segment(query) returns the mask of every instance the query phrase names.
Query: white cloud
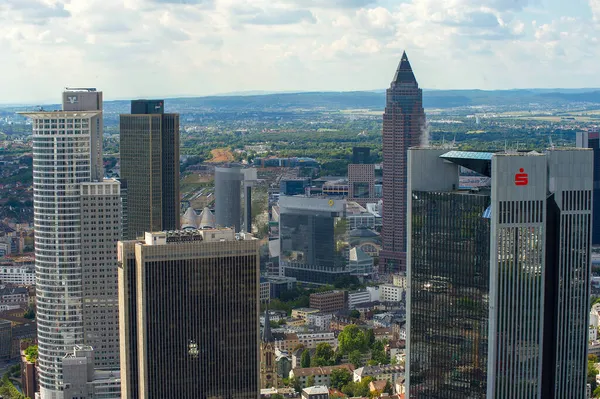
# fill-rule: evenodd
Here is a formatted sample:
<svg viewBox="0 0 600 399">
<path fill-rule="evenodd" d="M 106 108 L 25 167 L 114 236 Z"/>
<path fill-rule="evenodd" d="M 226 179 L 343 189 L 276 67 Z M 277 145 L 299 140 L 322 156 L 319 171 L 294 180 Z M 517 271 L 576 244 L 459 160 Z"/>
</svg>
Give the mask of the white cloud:
<svg viewBox="0 0 600 399">
<path fill-rule="evenodd" d="M 600 26 L 592 20 L 600 16 L 600 0 L 590 0 L 590 15 L 571 18 L 529 12 L 537 4 L 518 0 L 407 0 L 400 2 L 369 0 L 0 0 L 0 48 L 4 62 L 0 64 L 1 102 L 57 98 L 62 87 L 75 84 L 103 88 L 106 98 L 124 98 L 151 95 L 196 95 L 246 90 L 348 90 L 382 88 L 389 84 L 402 51 L 406 49 L 421 86 L 435 88 L 496 88 L 546 86 L 599 86 L 600 80 L 593 72 L 600 53 L 598 45 Z"/>
</svg>

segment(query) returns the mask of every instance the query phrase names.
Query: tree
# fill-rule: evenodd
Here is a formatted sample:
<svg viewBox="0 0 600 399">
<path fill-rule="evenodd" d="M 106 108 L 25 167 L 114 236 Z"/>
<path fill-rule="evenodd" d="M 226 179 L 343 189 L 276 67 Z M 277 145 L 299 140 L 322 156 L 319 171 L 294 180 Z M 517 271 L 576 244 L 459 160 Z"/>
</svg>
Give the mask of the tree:
<svg viewBox="0 0 600 399">
<path fill-rule="evenodd" d="M 600 398 L 600 386 L 598 386 L 593 392 L 593 397 L 596 398 Z"/>
<path fill-rule="evenodd" d="M 350 352 L 348 356 L 348 361 L 353 364 L 356 368 L 360 367 L 363 365 L 362 356 L 361 352 L 359 350 L 355 350 L 351 352 Z"/>
<path fill-rule="evenodd" d="M 370 329 L 366 331 L 366 335 L 369 347 L 373 347 L 373 345 L 376 341 L 375 339 L 374 330 L 373 329 Z"/>
<path fill-rule="evenodd" d="M 389 380 L 386 383 L 384 388 L 383 393 L 387 393 L 391 395 L 393 393 L 393 389 L 392 385 Z"/>
<path fill-rule="evenodd" d="M 38 347 L 37 345 L 33 345 L 28 347 L 24 350 L 25 357 L 26 355 L 26 360 L 32 363 L 36 363 L 38 356 Z"/>
<path fill-rule="evenodd" d="M 35 319 L 35 313 L 33 309 L 34 308 L 30 306 L 24 314 L 23 317 L 29 319 Z"/>
<path fill-rule="evenodd" d="M 331 386 L 336 389 L 342 389 L 342 387 L 352 381 L 353 377 L 352 373 L 348 369 L 342 368 L 332 370 L 331 377 L 330 375 L 331 381 Z"/>
<path fill-rule="evenodd" d="M 302 368 L 306 368 L 311 366 L 311 359 L 310 355 L 309 350 L 304 350 L 301 357 L 301 366 Z"/>
<path fill-rule="evenodd" d="M 308 377 L 307 382 L 307 386 L 310 387 L 314 386 L 315 382 L 315 380 L 314 375 L 313 377 L 312 375 Z"/>
<path fill-rule="evenodd" d="M 366 337 L 364 332 L 355 325 L 347 325 L 344 329 L 338 336 L 338 343 L 339 341 L 338 350 L 343 354 L 348 354 L 353 351 L 366 352 L 368 346 Z"/>
<path fill-rule="evenodd" d="M 321 343 L 317 345 L 314 358 L 313 357 L 312 364 L 314 366 L 327 366 L 332 364 L 333 360 L 334 352 L 331 346 L 327 343 Z"/>
<path fill-rule="evenodd" d="M 274 394 L 269 397 L 272 399 L 285 399 L 283 395 L 279 394 Z"/>
<path fill-rule="evenodd" d="M 360 317 L 360 312 L 358 310 L 354 309 L 350 311 L 349 316 L 350 318 L 359 319 Z"/>
</svg>

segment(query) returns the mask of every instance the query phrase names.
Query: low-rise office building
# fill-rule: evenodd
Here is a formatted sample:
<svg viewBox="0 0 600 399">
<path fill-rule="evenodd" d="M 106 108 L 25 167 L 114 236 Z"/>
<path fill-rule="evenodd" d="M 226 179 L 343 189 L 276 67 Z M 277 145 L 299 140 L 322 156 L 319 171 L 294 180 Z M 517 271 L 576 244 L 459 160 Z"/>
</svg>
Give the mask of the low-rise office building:
<svg viewBox="0 0 600 399">
<path fill-rule="evenodd" d="M 328 291 L 326 292 L 322 292 L 314 293 L 310 295 L 310 308 L 317 309 L 323 312 L 335 312 L 344 309 L 346 305 L 346 291 Z"/>
</svg>

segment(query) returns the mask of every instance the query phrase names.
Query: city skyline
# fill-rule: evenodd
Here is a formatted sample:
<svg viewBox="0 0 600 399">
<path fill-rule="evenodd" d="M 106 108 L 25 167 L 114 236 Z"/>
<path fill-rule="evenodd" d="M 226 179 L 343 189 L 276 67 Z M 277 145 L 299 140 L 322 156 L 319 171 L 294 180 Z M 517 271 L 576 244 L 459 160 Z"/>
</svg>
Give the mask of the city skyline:
<svg viewBox="0 0 600 399">
<path fill-rule="evenodd" d="M 465 88 L 571 87 L 600 86 L 594 63 L 597 56 L 600 8 L 597 1 L 578 0 L 567 5 L 555 0 L 544 3 L 460 0 L 450 3 L 437 0 L 404 2 L 357 0 L 353 1 L 303 2 L 297 0 L 257 1 L 250 3 L 231 0 L 165 0 L 90 1 L 38 0 L 27 2 L 9 0 L 0 5 L 0 16 L 4 28 L 0 35 L 0 49 L 11 62 L 0 66 L 0 83 L 12 97 L 0 97 L 0 102 L 30 102 L 47 100 L 60 88 L 56 82 L 68 82 L 73 85 L 92 83 L 117 97 L 203 95 L 254 90 L 277 91 L 318 90 L 370 90 L 386 87 L 386 65 L 397 62 L 403 49 L 414 59 L 425 87 L 436 89 Z M 440 60 L 444 61 L 446 74 L 437 73 Z M 151 87 L 145 84 L 150 78 L 154 83 Z"/>
</svg>

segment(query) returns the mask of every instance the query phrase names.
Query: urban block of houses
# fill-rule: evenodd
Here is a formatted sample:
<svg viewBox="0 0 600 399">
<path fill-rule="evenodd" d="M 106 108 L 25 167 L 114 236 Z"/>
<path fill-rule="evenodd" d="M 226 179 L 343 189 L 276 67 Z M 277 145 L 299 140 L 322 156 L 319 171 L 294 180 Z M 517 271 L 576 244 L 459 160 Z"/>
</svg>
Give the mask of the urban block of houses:
<svg viewBox="0 0 600 399">
<path fill-rule="evenodd" d="M 327 386 L 331 385 L 331 379 L 330 379 L 332 371 L 338 369 L 346 369 L 351 372 L 354 372 L 354 366 L 351 364 L 340 364 L 342 365 L 318 367 L 300 368 L 295 368 L 290 371 L 289 378 L 295 378 L 303 389 L 308 386 L 307 385 L 309 377 L 313 377 L 314 381 L 314 385 L 322 385 Z"/>
<path fill-rule="evenodd" d="M 354 370 L 353 378 L 354 382 L 360 382 L 363 378 L 367 377 L 371 377 L 375 380 L 387 380 L 393 385 L 397 379 L 404 376 L 404 367 L 400 365 L 375 365 L 373 366 L 365 366 Z"/>
</svg>

